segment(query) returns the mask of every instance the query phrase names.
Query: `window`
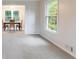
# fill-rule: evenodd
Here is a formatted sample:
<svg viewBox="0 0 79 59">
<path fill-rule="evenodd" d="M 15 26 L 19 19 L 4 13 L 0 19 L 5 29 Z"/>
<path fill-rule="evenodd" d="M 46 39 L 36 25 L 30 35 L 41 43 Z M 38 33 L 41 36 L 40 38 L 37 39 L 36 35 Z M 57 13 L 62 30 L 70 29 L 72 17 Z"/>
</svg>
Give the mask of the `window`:
<svg viewBox="0 0 79 59">
<path fill-rule="evenodd" d="M 5 21 L 9 21 L 11 18 L 11 11 L 5 11 Z"/>
<path fill-rule="evenodd" d="M 17 11 L 13 11 L 13 19 L 16 19 L 14 20 L 19 21 L 19 12 Z"/>
<path fill-rule="evenodd" d="M 57 31 L 57 20 L 58 8 L 58 0 L 49 0 L 47 6 L 47 28 L 51 30 Z"/>
<path fill-rule="evenodd" d="M 10 21 L 11 19 L 11 18 L 16 21 L 19 21 L 19 12 L 17 11 L 5 11 L 5 21 Z"/>
</svg>

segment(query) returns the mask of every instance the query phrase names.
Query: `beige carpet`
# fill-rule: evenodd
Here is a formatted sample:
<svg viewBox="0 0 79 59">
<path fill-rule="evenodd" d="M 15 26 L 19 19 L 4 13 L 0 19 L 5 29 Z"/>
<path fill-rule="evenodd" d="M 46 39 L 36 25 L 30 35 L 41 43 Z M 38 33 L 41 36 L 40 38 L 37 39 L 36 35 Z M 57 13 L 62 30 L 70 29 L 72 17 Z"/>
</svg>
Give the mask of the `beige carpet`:
<svg viewBox="0 0 79 59">
<path fill-rule="evenodd" d="M 44 39 L 37 35 L 26 35 L 22 33 L 24 32 L 3 32 L 2 46 L 3 50 L 2 48 L 3 52 L 2 50 L 3 55 L 2 53 L 3 57 L 2 55 L 3 58 L 1 59 L 75 59 L 71 57 L 71 56 L 64 52 L 60 49 L 58 48 L 54 45 Z"/>
</svg>

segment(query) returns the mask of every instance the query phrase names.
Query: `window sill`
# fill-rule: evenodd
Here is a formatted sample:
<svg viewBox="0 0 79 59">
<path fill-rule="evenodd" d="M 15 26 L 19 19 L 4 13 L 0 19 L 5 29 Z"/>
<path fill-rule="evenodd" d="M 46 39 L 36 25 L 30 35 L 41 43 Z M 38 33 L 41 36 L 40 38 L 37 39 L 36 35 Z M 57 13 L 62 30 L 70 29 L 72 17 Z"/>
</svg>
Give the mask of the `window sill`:
<svg viewBox="0 0 79 59">
<path fill-rule="evenodd" d="M 57 31 L 49 29 L 46 30 L 49 32 L 55 34 L 57 33 Z"/>
</svg>

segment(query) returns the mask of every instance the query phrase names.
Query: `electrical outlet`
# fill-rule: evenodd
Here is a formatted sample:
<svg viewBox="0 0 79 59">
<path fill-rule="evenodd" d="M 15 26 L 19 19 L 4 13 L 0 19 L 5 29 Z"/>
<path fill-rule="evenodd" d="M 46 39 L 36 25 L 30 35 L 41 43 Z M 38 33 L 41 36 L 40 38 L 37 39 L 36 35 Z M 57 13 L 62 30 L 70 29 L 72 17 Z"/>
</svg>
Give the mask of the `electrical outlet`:
<svg viewBox="0 0 79 59">
<path fill-rule="evenodd" d="M 73 52 L 73 47 L 71 47 L 71 52 Z"/>
<path fill-rule="evenodd" d="M 71 52 L 73 52 L 73 47 L 68 45 L 64 46 L 67 47 L 65 48 Z"/>
</svg>

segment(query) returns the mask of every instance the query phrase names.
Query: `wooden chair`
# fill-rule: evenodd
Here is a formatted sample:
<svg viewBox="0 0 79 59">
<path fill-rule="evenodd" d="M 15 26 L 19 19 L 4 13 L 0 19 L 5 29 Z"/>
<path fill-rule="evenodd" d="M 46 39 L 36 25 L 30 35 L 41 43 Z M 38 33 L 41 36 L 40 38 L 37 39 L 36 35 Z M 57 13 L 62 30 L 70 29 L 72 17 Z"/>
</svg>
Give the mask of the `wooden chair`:
<svg viewBox="0 0 79 59">
<path fill-rule="evenodd" d="M 21 19 L 21 23 L 17 25 L 16 26 L 16 31 L 18 27 L 19 30 L 22 30 L 22 21 Z"/>
<path fill-rule="evenodd" d="M 9 28 L 9 26 L 4 24 L 4 21 L 2 19 L 2 28 L 5 32 L 6 28 Z"/>
</svg>

